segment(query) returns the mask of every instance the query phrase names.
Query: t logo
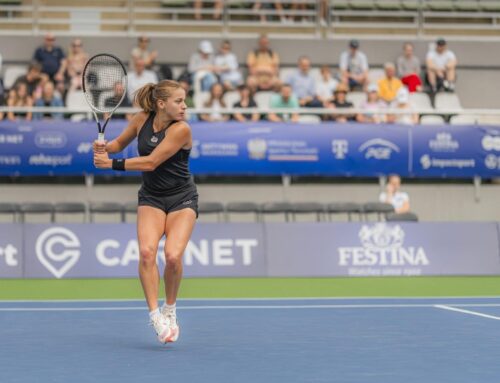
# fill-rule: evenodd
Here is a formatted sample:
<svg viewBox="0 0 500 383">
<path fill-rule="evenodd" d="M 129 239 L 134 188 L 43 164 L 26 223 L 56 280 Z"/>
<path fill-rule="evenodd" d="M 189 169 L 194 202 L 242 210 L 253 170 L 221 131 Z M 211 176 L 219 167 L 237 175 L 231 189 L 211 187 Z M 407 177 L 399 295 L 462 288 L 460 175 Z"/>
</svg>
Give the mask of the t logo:
<svg viewBox="0 0 500 383">
<path fill-rule="evenodd" d="M 17 255 L 18 251 L 13 245 L 9 244 L 4 248 L 0 247 L 0 257 L 3 256 L 5 260 L 6 265 L 12 267 L 14 267 L 18 265 L 18 260 L 14 257 Z"/>
</svg>

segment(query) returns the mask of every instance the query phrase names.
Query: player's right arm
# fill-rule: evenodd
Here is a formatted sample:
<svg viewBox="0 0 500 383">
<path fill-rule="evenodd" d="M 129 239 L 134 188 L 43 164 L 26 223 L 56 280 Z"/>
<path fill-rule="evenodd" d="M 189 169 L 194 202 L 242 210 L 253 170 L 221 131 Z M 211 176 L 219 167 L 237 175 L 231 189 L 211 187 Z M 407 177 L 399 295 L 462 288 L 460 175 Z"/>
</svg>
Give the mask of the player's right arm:
<svg viewBox="0 0 500 383">
<path fill-rule="evenodd" d="M 139 131 L 146 120 L 148 116 L 148 114 L 144 112 L 140 112 L 135 114 L 127 126 L 118 137 L 111 141 L 106 143 L 105 147 L 105 151 L 109 153 L 118 153 L 122 151 L 136 138 Z M 94 143 L 94 151 L 99 151 L 99 144 L 96 140 Z"/>
</svg>

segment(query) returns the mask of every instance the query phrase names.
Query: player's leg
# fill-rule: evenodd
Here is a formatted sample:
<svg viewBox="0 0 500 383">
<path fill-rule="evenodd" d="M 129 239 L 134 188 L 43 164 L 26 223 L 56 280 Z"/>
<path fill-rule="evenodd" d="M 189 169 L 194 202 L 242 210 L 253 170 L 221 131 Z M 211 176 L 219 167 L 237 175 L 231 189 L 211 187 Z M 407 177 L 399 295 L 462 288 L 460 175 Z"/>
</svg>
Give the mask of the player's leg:
<svg viewBox="0 0 500 383">
<path fill-rule="evenodd" d="M 161 314 L 158 307 L 159 273 L 156 261 L 156 257 L 158 248 L 158 243 L 163 235 L 166 219 L 166 215 L 162 210 L 148 206 L 138 206 L 137 227 L 140 259 L 139 264 L 139 271 L 140 279 L 150 314 L 150 320 L 156 332 L 160 342 L 165 342 L 170 335 L 170 328 L 169 324 Z"/>
<path fill-rule="evenodd" d="M 166 297 L 166 304 L 162 308 L 162 313 L 169 319 L 171 327 L 172 334 L 168 341 L 173 342 L 177 340 L 179 333 L 179 329 L 177 323 L 176 311 L 175 304 L 183 273 L 182 256 L 190 238 L 196 221 L 196 212 L 190 208 L 183 209 L 168 213 L 165 228 L 165 233 L 167 237 L 165 245 L 165 252 L 166 266 L 164 274 Z"/>
</svg>

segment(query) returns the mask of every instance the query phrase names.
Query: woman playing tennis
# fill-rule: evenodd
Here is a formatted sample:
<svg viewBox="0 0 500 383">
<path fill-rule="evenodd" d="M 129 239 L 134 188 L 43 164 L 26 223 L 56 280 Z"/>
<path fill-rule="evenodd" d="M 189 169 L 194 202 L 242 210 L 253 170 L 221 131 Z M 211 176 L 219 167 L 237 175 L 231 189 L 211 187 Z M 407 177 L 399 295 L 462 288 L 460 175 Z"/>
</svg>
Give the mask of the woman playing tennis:
<svg viewBox="0 0 500 383">
<path fill-rule="evenodd" d="M 94 142 L 94 163 L 96 167 L 105 169 L 142 171 L 142 184 L 138 194 L 138 205 L 137 228 L 140 254 L 139 273 L 141 282 L 150 312 L 150 320 L 161 343 L 174 342 L 178 339 L 179 331 L 176 314 L 176 300 L 183 272 L 182 257 L 194 227 L 198 212 L 198 193 L 188 168 L 189 153 L 192 146 L 192 136 L 190 127 L 184 120 L 186 111 L 185 90 L 175 81 L 166 80 L 156 84 L 146 84 L 135 93 L 135 103 L 143 109 L 140 113 L 135 114 L 130 123 L 117 138 L 108 143 Z M 166 301 L 160 310 L 158 306 L 159 282 L 159 273 L 156 258 L 159 242 L 166 235 L 165 252 L 166 266 L 164 274 Z M 107 153 L 118 153 L 125 149 L 137 136 L 139 157 L 124 159 L 110 159 Z"/>
</svg>

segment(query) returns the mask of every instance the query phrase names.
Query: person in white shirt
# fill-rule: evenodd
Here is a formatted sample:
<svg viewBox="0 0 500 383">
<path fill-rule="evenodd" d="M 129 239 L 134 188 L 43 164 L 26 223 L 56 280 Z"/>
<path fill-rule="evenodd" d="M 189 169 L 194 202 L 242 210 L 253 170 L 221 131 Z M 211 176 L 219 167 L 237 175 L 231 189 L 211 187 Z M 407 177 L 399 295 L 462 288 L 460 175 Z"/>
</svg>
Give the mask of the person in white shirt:
<svg viewBox="0 0 500 383">
<path fill-rule="evenodd" d="M 448 50 L 446 41 L 442 38 L 439 38 L 436 42 L 436 46 L 434 50 L 430 50 L 427 54 L 426 60 L 427 72 L 427 78 L 432 90 L 434 93 L 438 91 L 442 88 L 447 91 L 454 91 L 455 87 L 455 83 L 457 59 L 454 53 L 450 50 Z"/>
<path fill-rule="evenodd" d="M 329 102 L 330 102 L 333 96 L 334 92 L 337 87 L 339 83 L 334 77 L 333 79 L 330 69 L 328 65 L 323 65 L 320 69 L 321 78 L 316 84 L 316 93 L 317 97 L 323 104 L 324 107 Z"/>
<path fill-rule="evenodd" d="M 214 67 L 215 65 L 215 72 L 218 73 L 221 82 L 226 90 L 230 90 L 234 89 L 243 83 L 242 76 L 238 68 L 239 66 L 237 58 L 235 54 L 231 50 L 231 44 L 228 40 L 224 40 L 219 49 L 219 54 L 215 58 Z"/>
<path fill-rule="evenodd" d="M 340 57 L 339 66 L 341 73 L 342 82 L 349 87 L 350 90 L 357 89 L 364 89 L 368 82 L 368 78 L 369 66 L 367 56 L 359 50 L 359 40 L 351 40 L 349 44 L 349 50 L 342 52 Z"/>
<path fill-rule="evenodd" d="M 158 83 L 158 79 L 156 73 L 150 70 L 145 69 L 145 61 L 142 59 L 135 59 L 134 62 L 134 69 L 128 76 L 127 96 L 132 104 L 135 92 L 143 86 L 149 83 L 153 83 L 154 84 Z"/>
<path fill-rule="evenodd" d="M 410 203 L 408 194 L 400 191 L 401 181 L 399 176 L 394 174 L 389 176 L 388 181 L 386 187 L 386 191 L 381 193 L 379 197 L 379 202 L 387 203 L 391 204 L 394 208 L 396 213 L 405 213 L 410 211 Z"/>
</svg>

